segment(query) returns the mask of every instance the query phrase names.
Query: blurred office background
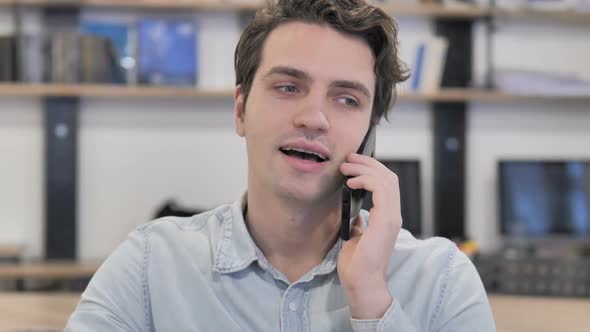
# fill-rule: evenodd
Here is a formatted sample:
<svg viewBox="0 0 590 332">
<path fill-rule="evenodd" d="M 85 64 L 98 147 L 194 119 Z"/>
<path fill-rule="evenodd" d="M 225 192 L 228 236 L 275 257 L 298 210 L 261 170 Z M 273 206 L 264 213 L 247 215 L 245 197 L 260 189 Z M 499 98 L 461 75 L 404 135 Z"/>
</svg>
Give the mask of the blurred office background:
<svg viewBox="0 0 590 332">
<path fill-rule="evenodd" d="M 234 78 L 233 53 L 241 32 L 260 2 L 242 0 L 110 1 L 34 1 L 0 0 L 0 255 L 6 272 L 0 285 L 5 291 L 83 289 L 84 281 L 134 228 L 163 214 L 195 213 L 238 199 L 246 188 L 246 154 L 244 141 L 235 134 L 232 111 Z M 401 56 L 411 69 L 412 77 L 398 88 L 399 96 L 389 120 L 379 125 L 376 156 L 400 176 L 405 225 L 418 237 L 445 236 L 455 240 L 473 258 L 490 293 L 590 299 L 590 72 L 590 0 L 508 1 L 495 0 L 452 1 L 391 0 L 373 1 L 398 20 Z M 66 262 L 48 275 L 33 266 L 57 260 Z M 60 278 L 77 281 L 72 285 L 34 281 Z M 521 284 L 514 280 L 534 280 Z M 17 270 L 26 263 L 28 270 Z"/>
</svg>

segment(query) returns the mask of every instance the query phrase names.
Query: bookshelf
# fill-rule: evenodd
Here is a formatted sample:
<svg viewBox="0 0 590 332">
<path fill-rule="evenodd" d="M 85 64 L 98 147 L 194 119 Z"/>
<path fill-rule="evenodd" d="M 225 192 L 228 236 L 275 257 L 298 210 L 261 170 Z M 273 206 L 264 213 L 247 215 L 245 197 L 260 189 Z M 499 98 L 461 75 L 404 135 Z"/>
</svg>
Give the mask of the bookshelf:
<svg viewBox="0 0 590 332">
<path fill-rule="evenodd" d="M 198 98 L 233 98 L 233 90 L 213 90 L 185 87 L 123 86 L 114 85 L 86 84 L 73 85 L 61 84 L 0 84 L 0 97 L 78 97 L 113 98 L 152 98 L 157 99 Z M 398 102 L 522 102 L 567 101 L 576 102 L 590 102 L 590 96 L 561 96 L 539 95 L 520 95 L 494 91 L 456 88 L 447 88 L 439 91 L 427 93 L 417 93 L 413 92 L 399 93 Z"/>
<path fill-rule="evenodd" d="M 262 7 L 262 1 L 241 2 L 237 2 L 229 0 L 224 1 L 212 0 L 177 0 L 173 1 L 159 0 L 145 0 L 141 1 L 135 0 L 0 0 L 0 5 L 11 5 L 34 6 L 49 7 L 62 6 L 85 7 L 110 7 L 144 9 L 176 9 L 199 10 L 255 10 Z M 437 16 L 450 18 L 481 17 L 489 14 L 489 10 L 472 6 L 450 7 L 439 4 L 407 4 L 399 3 L 387 4 L 379 4 L 386 11 L 394 15 L 417 16 Z"/>
<path fill-rule="evenodd" d="M 590 23 L 590 12 L 577 12 L 572 10 L 562 11 L 550 11 L 523 9 L 496 9 L 484 7 L 466 5 L 460 6 L 448 6 L 441 4 L 419 4 L 386 3 L 378 5 L 393 16 L 411 16 L 434 17 L 452 19 L 495 17 L 518 19 L 548 20 L 575 23 Z M 261 2 L 245 2 L 226 0 L 109 0 L 0 0 L 0 6 L 12 6 L 17 5 L 39 7 L 93 7 L 141 9 L 176 10 L 211 10 L 218 11 L 255 10 L 262 7 Z"/>
<path fill-rule="evenodd" d="M 465 154 L 464 150 L 447 151 L 443 144 L 448 138 L 459 138 L 460 146 L 468 145 L 465 138 L 467 102 L 501 103 L 506 102 L 590 102 L 590 96 L 570 96 L 517 95 L 493 90 L 477 90 L 468 88 L 471 58 L 471 24 L 479 20 L 490 22 L 496 19 L 524 20 L 528 19 L 590 24 L 590 14 L 567 11 L 551 12 L 528 10 L 508 10 L 469 6 L 446 6 L 439 4 L 414 4 L 386 3 L 380 5 L 385 11 L 395 17 L 406 16 L 432 18 L 436 27 L 436 33 L 449 38 L 453 55 L 453 64 L 448 66 L 456 75 L 448 75 L 453 82 L 446 82 L 447 86 L 461 86 L 465 88 L 447 88 L 431 93 L 400 93 L 398 102 L 421 102 L 432 103 L 434 118 L 435 196 L 435 219 L 457 221 L 451 225 L 452 233 L 438 233 L 444 236 L 463 233 L 463 214 L 455 215 L 452 210 L 463 211 L 464 194 L 448 195 L 439 188 L 463 188 L 465 175 L 463 167 Z M 17 96 L 42 98 L 45 113 L 54 118 L 55 122 L 47 122 L 44 129 L 55 144 L 62 144 L 60 140 L 50 136 L 53 126 L 64 119 L 73 128 L 77 128 L 76 114 L 79 109 L 79 98 L 125 98 L 129 100 L 179 98 L 233 98 L 233 91 L 202 89 L 195 87 L 174 87 L 128 86 L 89 84 L 72 85 L 62 84 L 43 84 L 31 85 L 14 83 L 10 84 L 0 84 L 0 99 Z M 0 6 L 39 7 L 54 15 L 64 7 L 75 10 L 89 7 L 128 10 L 156 10 L 197 11 L 201 10 L 220 11 L 254 10 L 261 7 L 261 2 L 252 2 L 225 0 L 0 0 Z M 46 156 L 66 155 L 65 161 L 75 170 L 77 142 L 74 134 L 71 145 L 59 147 L 53 150 L 46 149 Z M 59 197 L 68 206 L 76 207 L 75 194 L 74 199 Z M 72 174 L 68 179 L 72 180 L 67 188 L 75 188 L 75 178 Z M 76 220 L 73 218 L 64 218 L 60 217 L 51 220 Z M 451 174 L 443 173 L 445 169 L 452 170 Z M 57 177 L 52 172 L 47 178 Z M 71 227 L 61 225 L 65 230 Z"/>
<path fill-rule="evenodd" d="M 199 89 L 191 87 L 166 87 L 113 85 L 99 84 L 80 84 L 76 85 L 60 84 L 0 84 L 0 96 L 43 97 L 87 97 L 118 98 L 232 98 L 234 93 L 230 90 L 211 90 Z"/>
<path fill-rule="evenodd" d="M 92 0 L 0 0 L 0 5 L 16 5 L 42 7 L 62 7 L 66 6 L 73 7 L 95 7 L 118 8 L 149 9 L 166 9 L 203 10 L 255 10 L 261 7 L 261 3 L 251 2 L 238 2 L 210 0 L 187 0 L 183 1 L 175 0 L 168 1 L 162 0 Z"/>
</svg>

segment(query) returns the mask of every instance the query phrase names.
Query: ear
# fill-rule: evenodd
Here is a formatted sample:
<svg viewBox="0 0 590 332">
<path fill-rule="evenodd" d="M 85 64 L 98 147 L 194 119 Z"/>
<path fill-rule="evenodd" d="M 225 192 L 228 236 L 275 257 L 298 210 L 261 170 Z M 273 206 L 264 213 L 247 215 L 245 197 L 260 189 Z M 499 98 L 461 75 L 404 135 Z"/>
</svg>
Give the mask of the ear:
<svg viewBox="0 0 590 332">
<path fill-rule="evenodd" d="M 244 96 L 241 85 L 237 85 L 235 89 L 234 96 L 235 103 L 234 104 L 234 111 L 235 129 L 237 134 L 241 137 L 245 137 L 245 111 Z"/>
<path fill-rule="evenodd" d="M 371 121 L 373 125 L 378 125 L 380 123 L 381 117 L 372 115 L 371 117 Z"/>
</svg>

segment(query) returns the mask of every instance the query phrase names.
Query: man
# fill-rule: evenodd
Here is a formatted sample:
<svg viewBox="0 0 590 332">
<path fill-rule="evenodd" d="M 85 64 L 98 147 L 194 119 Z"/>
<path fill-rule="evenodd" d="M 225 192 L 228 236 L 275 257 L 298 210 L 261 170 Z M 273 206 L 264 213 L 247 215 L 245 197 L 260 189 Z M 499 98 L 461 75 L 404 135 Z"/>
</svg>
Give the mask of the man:
<svg viewBox="0 0 590 332">
<path fill-rule="evenodd" d="M 235 53 L 237 84 L 235 92 L 235 120 L 237 133 L 246 139 L 248 158 L 248 191 L 240 201 L 190 218 L 165 218 L 140 227 L 116 250 L 95 275 L 68 324 L 67 331 L 460 331 L 493 331 L 494 324 L 487 298 L 478 275 L 470 261 L 449 241 L 440 238 L 420 241 L 401 228 L 400 200 L 397 176 L 371 157 L 355 154 L 371 123 L 377 123 L 390 107 L 394 85 L 406 79 L 407 75 L 397 53 L 397 30 L 394 21 L 380 10 L 359 0 L 288 0 L 278 2 L 259 12 L 244 31 Z M 339 239 L 342 185 L 352 188 L 372 191 L 373 207 L 370 212 L 363 211 L 354 224 L 350 241 Z"/>
</svg>

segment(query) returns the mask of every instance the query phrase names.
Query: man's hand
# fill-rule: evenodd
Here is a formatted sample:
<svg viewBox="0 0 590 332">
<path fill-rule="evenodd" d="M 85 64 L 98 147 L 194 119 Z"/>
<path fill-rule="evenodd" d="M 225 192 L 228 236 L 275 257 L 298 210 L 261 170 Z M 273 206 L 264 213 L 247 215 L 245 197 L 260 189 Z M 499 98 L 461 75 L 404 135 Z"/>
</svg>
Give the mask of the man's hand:
<svg viewBox="0 0 590 332">
<path fill-rule="evenodd" d="M 346 182 L 351 189 L 364 189 L 372 193 L 373 207 L 370 211 L 370 221 L 368 226 L 363 232 L 361 220 L 355 220 L 350 240 L 345 242 L 339 254 L 337 269 L 339 277 L 346 293 L 351 310 L 352 317 L 356 319 L 377 319 L 383 316 L 393 300 L 387 287 L 386 273 L 402 223 L 399 186 L 397 175 L 372 157 L 351 153 L 339 169 L 344 175 L 353 177 Z"/>
</svg>

